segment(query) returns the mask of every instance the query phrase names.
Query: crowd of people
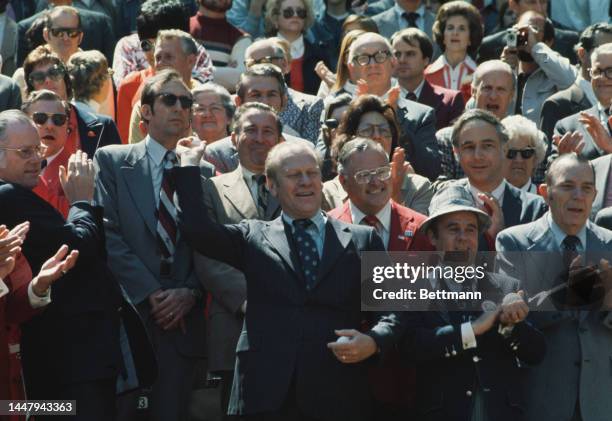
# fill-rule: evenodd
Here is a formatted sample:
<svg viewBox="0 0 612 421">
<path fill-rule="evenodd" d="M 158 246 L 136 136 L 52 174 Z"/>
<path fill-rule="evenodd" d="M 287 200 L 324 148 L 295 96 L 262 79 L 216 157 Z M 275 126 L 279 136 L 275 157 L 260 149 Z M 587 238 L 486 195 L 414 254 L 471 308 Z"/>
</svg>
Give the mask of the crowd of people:
<svg viewBox="0 0 612 421">
<path fill-rule="evenodd" d="M 0 0 L 0 400 L 75 401 L 76 411 L 65 418 L 87 421 L 280 420 L 353 421 L 609 421 L 612 417 L 612 17 L 611 0 Z M 362 273 L 366 252 L 439 253 L 438 266 L 475 265 L 478 252 L 497 252 L 497 270 L 470 284 L 429 278 L 432 289 L 493 291 L 480 311 L 469 311 L 456 302 L 422 311 L 363 310 L 370 304 Z M 557 293 L 559 274 L 599 279 L 586 294 L 567 279 L 567 292 Z M 0 414 L 9 421 L 52 419 L 54 413 Z M 201 410 L 193 391 L 205 387 L 214 403 Z"/>
</svg>

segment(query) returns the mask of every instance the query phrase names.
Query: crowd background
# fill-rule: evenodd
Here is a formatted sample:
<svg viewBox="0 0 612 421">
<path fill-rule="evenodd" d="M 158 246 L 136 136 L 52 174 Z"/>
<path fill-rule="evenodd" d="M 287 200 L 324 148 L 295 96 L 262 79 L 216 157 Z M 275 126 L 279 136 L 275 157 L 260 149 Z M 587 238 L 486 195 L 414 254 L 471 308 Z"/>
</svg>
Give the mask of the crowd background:
<svg viewBox="0 0 612 421">
<path fill-rule="evenodd" d="M 329 219 L 373 227 L 386 250 L 446 250 L 437 227 L 452 211 L 479 216 L 474 242 L 460 245 L 480 250 L 612 251 L 612 6 L 610 0 L 0 0 L 0 278 L 11 292 L 0 297 L 0 399 L 76 398 L 82 405 L 81 420 L 365 419 L 545 420 L 609 420 L 612 408 L 600 397 L 611 391 L 609 348 L 612 336 L 607 315 L 559 317 L 564 324 L 549 330 L 552 321 L 530 320 L 512 303 L 517 318 L 458 323 L 463 352 L 494 324 L 515 326 L 514 337 L 502 336 L 513 349 L 522 340 L 534 349 L 514 356 L 527 364 L 541 365 L 527 376 L 500 356 L 502 344 L 486 338 L 483 352 L 500 364 L 513 388 L 535 388 L 525 403 L 508 391 L 507 402 L 496 395 L 495 409 L 527 405 L 517 414 L 511 409 L 494 412 L 490 398 L 450 379 L 454 370 L 469 378 L 482 355 L 469 354 L 471 367 L 441 361 L 458 350 L 448 341 L 440 361 L 427 359 L 431 332 L 443 336 L 435 320 L 409 316 L 402 323 L 393 318 L 365 317 L 360 321 L 368 334 L 343 333 L 369 350 L 362 336 L 373 337 L 379 352 L 393 348 L 383 369 L 370 371 L 366 389 L 339 373 L 327 386 L 305 394 L 319 382 L 299 370 L 336 372 L 344 348 L 316 350 L 306 363 L 296 357 L 295 369 L 285 357 L 294 344 L 268 337 L 266 330 L 317 329 L 304 321 L 284 324 L 276 301 L 297 293 L 280 289 L 267 311 L 248 287 L 259 271 L 275 273 L 276 267 L 260 267 L 252 241 L 266 241 L 264 225 L 218 233 L 218 237 L 193 238 L 191 208 L 204 212 L 199 221 L 215 233 L 214 224 L 238 224 L 246 220 L 284 221 L 286 230 L 313 237 L 322 265 L 331 264 L 333 281 L 323 280 L 354 298 L 339 269 L 353 265 L 352 255 L 327 264 L 325 236 L 316 238 Z M 283 195 L 282 166 L 292 158 L 316 159 L 322 179 L 294 185 L 303 202 Z M 198 165 L 203 179 L 201 190 L 186 171 L 171 175 L 200 140 L 208 144 Z M 285 216 L 314 205 L 310 228 L 291 228 Z M 378 248 L 356 230 L 357 249 Z M 438 403 L 436 393 L 461 388 L 462 400 L 452 394 Z M 538 399 L 570 403 L 534 410 Z M 324 327 L 334 324 L 318 313 L 310 316 Z M 318 307 L 320 297 L 307 295 L 306 306 Z M 399 361 L 415 357 L 427 370 Z M 280 347 L 278 353 L 264 358 L 266 347 Z M 354 403 L 375 399 L 367 411 Z M 554 233 L 549 243 L 539 244 L 547 231 Z M 390 347 L 384 338 L 393 336 L 398 344 Z M 181 153 L 176 142 L 189 138 Z M 347 325 L 360 317 L 339 318 Z M 334 380 L 351 392 L 341 394 Z"/>
</svg>

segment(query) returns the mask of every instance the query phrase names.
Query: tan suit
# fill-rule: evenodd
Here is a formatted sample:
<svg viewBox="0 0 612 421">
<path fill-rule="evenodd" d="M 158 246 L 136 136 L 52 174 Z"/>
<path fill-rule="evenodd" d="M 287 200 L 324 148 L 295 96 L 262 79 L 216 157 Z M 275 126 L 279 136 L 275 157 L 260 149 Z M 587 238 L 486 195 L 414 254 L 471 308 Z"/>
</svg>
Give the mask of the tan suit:
<svg viewBox="0 0 612 421">
<path fill-rule="evenodd" d="M 404 180 L 401 191 L 401 205 L 407 207 L 424 215 L 428 215 L 429 204 L 434 193 L 429 180 L 425 177 L 415 174 L 407 174 Z M 347 194 L 340 183 L 338 176 L 324 183 L 323 188 L 323 201 L 322 206 L 323 210 L 327 211 L 341 206 L 348 198 Z"/>
</svg>

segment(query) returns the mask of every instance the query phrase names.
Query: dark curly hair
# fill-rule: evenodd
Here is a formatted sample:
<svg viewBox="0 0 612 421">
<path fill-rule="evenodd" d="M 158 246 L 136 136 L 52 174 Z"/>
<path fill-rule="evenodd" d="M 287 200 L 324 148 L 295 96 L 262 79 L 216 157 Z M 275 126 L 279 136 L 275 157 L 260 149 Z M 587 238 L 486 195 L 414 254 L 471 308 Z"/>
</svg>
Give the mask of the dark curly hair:
<svg viewBox="0 0 612 421">
<path fill-rule="evenodd" d="M 442 5 L 438 11 L 433 27 L 432 32 L 434 40 L 443 51 L 445 51 L 444 38 L 444 33 L 448 19 L 454 16 L 462 16 L 467 19 L 469 24 L 470 38 L 470 44 L 467 49 L 467 53 L 474 58 L 483 37 L 483 30 L 481 17 L 480 13 L 476 7 L 464 1 L 457 0 L 449 2 Z"/>
</svg>

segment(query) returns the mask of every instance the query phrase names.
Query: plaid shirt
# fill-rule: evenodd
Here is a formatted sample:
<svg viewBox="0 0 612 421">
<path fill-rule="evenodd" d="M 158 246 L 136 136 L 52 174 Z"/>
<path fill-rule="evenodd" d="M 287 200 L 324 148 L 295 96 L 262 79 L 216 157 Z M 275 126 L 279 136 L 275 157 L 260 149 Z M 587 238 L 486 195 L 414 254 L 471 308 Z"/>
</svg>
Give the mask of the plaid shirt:
<svg viewBox="0 0 612 421">
<path fill-rule="evenodd" d="M 450 180 L 465 178 L 465 174 L 458 161 L 456 160 L 451 141 L 452 127 L 447 127 L 439 130 L 436 134 L 436 139 L 437 139 L 441 165 L 441 176 L 443 176 Z"/>
</svg>

